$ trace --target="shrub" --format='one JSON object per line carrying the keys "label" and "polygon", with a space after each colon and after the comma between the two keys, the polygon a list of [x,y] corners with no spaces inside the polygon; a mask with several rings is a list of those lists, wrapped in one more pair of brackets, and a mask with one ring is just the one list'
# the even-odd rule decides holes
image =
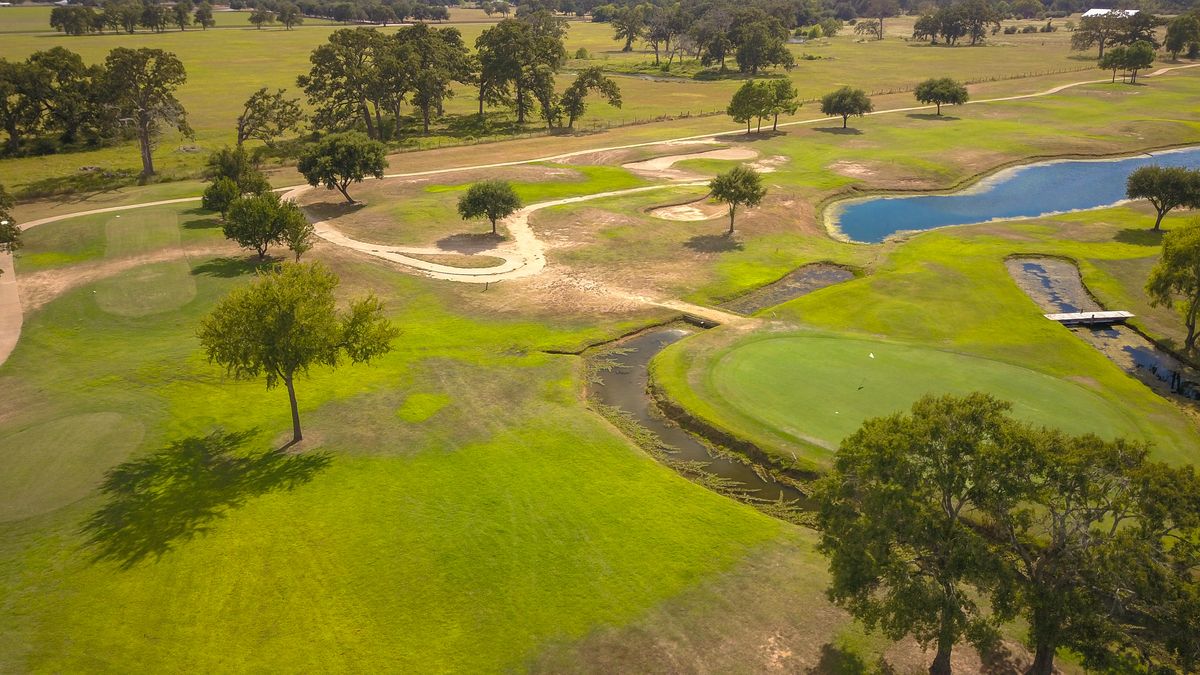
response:
{"label": "shrub", "polygon": [[591,58],[586,48],[580,47],[575,53],[574,58],[578,60],[585,60]]}

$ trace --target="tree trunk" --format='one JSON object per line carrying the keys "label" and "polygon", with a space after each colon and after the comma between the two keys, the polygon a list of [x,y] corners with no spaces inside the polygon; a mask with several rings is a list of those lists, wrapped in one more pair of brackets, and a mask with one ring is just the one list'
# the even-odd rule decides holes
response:
{"label": "tree trunk", "polygon": [[734,220],[735,218],[736,204],[730,203],[729,214],[730,223],[729,228],[726,234],[727,236],[731,236],[734,232]]}
{"label": "tree trunk", "polygon": [[945,645],[939,640],[938,649],[929,670],[930,675],[951,675],[952,671],[950,658],[951,656],[952,645]]}
{"label": "tree trunk", "polygon": [[937,116],[941,116],[940,106],[941,106],[940,102],[936,104],[937,108]]}
{"label": "tree trunk", "polygon": [[843,115],[843,129],[847,129],[848,119],[848,115]]}
{"label": "tree trunk", "polygon": [[142,177],[147,178],[155,174],[152,157],[152,151],[150,139],[150,132],[148,128],[144,126],[139,126],[139,143],[143,166]]}
{"label": "tree trunk", "polygon": [[288,392],[293,426],[293,437],[292,444],[302,441],[302,434],[298,410],[298,406],[294,388],[294,381],[292,377],[285,377],[284,381]]}
{"label": "tree trunk", "polygon": [[772,130],[773,131],[777,131],[779,114],[777,111],[774,115]]}
{"label": "tree trunk", "polygon": [[360,103],[360,112],[366,126],[368,138],[377,139],[377,136],[369,109],[364,101]]}
{"label": "tree trunk", "polygon": [[1167,211],[1165,210],[1158,210],[1157,217],[1153,229],[1155,231],[1160,231],[1161,222],[1165,216]]}
{"label": "tree trunk", "polygon": [[481,80],[479,91],[478,104],[478,115],[482,118],[484,114],[485,87],[485,83]]}
{"label": "tree trunk", "polygon": [[497,221],[495,218],[491,218],[492,232],[493,236],[497,234]]}
{"label": "tree trunk", "polygon": [[1187,312],[1185,319],[1185,325],[1188,331],[1185,340],[1185,351],[1190,352],[1194,349],[1195,343],[1197,337],[1196,332],[1197,314],[1200,309],[1200,296],[1193,298]]}
{"label": "tree trunk", "polygon": [[428,103],[427,103],[422,106],[423,124],[423,134],[428,135],[430,126],[430,107]]}
{"label": "tree trunk", "polygon": [[524,124],[525,120],[524,90],[519,78],[515,81],[515,88],[517,112],[517,120],[518,124]]}
{"label": "tree trunk", "polygon": [[347,190],[348,184],[344,185],[339,182],[336,186],[341,193],[346,199],[350,203],[355,203],[355,200],[349,195]]}
{"label": "tree trunk", "polygon": [[1043,644],[1039,644],[1036,649],[1034,660],[1026,672],[1026,675],[1052,675],[1054,667],[1055,648],[1051,646]]}

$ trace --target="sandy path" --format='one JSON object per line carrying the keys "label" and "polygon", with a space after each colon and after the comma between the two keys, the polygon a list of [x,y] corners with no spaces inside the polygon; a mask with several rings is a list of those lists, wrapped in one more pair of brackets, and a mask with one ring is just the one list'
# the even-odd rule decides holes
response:
{"label": "sandy path", "polygon": [[[450,252],[439,248],[382,245],[356,240],[344,234],[327,221],[315,222],[314,227],[317,235],[333,244],[406,266],[434,279],[472,283],[490,283],[535,275],[545,268],[545,245],[534,233],[529,223],[532,214],[540,210],[564,205],[676,187],[704,186],[704,182],[655,185],[593,194],[547,201],[529,205],[502,221],[512,238],[500,246],[486,251],[484,255],[502,258],[504,262],[496,266],[480,268],[462,268],[443,265],[416,258],[411,255],[444,254]],[[306,185],[289,191],[284,197],[294,199],[309,189]]]}
{"label": "sandy path", "polygon": [[731,147],[722,149],[686,154],[679,154],[654,158],[642,161],[623,164],[622,168],[644,177],[671,180],[687,180],[701,177],[685,170],[673,168],[676,163],[683,161],[701,159],[728,160],[744,160],[757,158],[760,154],[752,149],[740,147]]}
{"label": "sandy path", "polygon": [[[504,271],[511,264],[516,266],[515,260],[506,257],[503,265],[470,272],[461,268],[452,268],[404,256],[402,250],[393,247],[388,253],[383,247],[345,238],[345,246],[409,266],[435,278],[447,278],[438,275],[451,274],[453,280],[481,283],[534,274],[544,267],[543,247],[528,227],[528,213],[541,208],[667,186],[645,188],[574,198],[530,206],[513,216],[507,224],[513,233],[516,254],[528,262],[523,265]],[[722,135],[742,133],[740,127],[735,130],[583,150],[531,159],[385,175],[385,178],[415,177],[564,160],[576,156],[600,152],[608,152],[667,144],[706,142]],[[0,281],[0,365],[4,362],[19,338],[22,320],[21,306],[10,255],[0,255],[0,267],[7,271]],[[74,217],[199,201],[199,196],[88,210],[44,218],[21,224],[26,229]],[[1029,99],[1056,94],[1075,87],[1108,82],[1102,78],[1059,85],[1043,91],[1020,95],[969,101],[970,105]],[[1200,63],[1161,68],[1142,77],[1157,77],[1176,71],[1200,67]],[[841,120],[833,117],[821,117],[783,123],[778,126],[786,127]],[[879,115],[932,109],[936,106],[915,106],[876,111],[869,115]],[[277,190],[291,194],[309,186],[292,186]],[[413,253],[426,253],[418,249]]]}

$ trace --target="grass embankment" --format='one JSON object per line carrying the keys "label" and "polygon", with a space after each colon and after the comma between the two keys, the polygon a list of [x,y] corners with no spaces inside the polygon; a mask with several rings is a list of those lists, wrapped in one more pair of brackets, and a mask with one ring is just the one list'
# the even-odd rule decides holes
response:
{"label": "grass embankment", "polygon": [[[1035,304],[1013,283],[1003,263],[1009,255],[1042,253],[1086,261],[1085,281],[1111,295],[1142,296],[1137,278],[1109,276],[1102,268],[1141,259],[1157,251],[1147,237],[1132,244],[1130,225],[1145,227],[1145,215],[1128,209],[1116,209],[1036,221],[956,228],[924,234],[895,247],[870,276],[835,286],[768,311],[770,317],[787,322],[765,334],[743,337],[719,330],[668,348],[652,365],[655,383],[701,420],[753,442],[785,463],[812,470],[827,467],[837,443],[864,418],[900,411],[922,394],[984,390],[1015,402],[1017,416],[1077,433],[1091,431],[1104,436],[1127,435],[1154,443],[1156,457],[1173,462],[1196,462],[1194,424],[1167,402],[1148,390],[1067,330],[1044,319]],[[836,336],[781,332],[788,325],[836,332]]]}
{"label": "grass embankment", "polygon": [[[196,175],[207,153],[233,141],[235,120],[246,98],[259,87],[285,87],[297,94],[294,78],[307,71],[309,53],[339,27],[311,21],[296,30],[235,28],[245,22],[245,13],[216,13],[222,30],[75,36],[14,32],[0,44],[0,58],[23,59],[34,51],[61,45],[80,53],[88,62],[100,62],[113,46],[156,47],[178,54],[188,71],[188,80],[178,93],[196,133],[194,140],[167,133],[156,151],[156,166],[163,177],[177,179]],[[908,91],[925,76],[944,75],[982,84],[974,93],[978,96],[990,91],[1035,91],[1039,84],[1013,82],[1009,79],[1088,67],[1089,57],[1069,50],[1069,34],[996,36],[985,47],[935,48],[901,39],[906,24],[899,19],[884,42],[862,42],[852,33],[808,44],[788,46],[798,58],[807,53],[821,56],[820,60],[800,60],[790,75],[805,99],[812,99],[848,82],[872,92]],[[624,103],[621,109],[593,101],[579,129],[585,131],[670,117],[722,112],[742,77],[735,75],[727,79],[650,81],[632,77],[620,77]],[[23,192],[42,194],[129,185],[141,165],[133,143],[88,151],[0,161],[0,182]],[[497,112],[482,126],[471,115],[476,106],[472,88],[459,86],[445,108],[451,118],[428,136],[411,133],[402,145],[407,148],[433,148],[509,137],[514,131],[542,133],[536,119],[523,130],[515,128],[508,112]],[[622,54],[608,24],[572,21],[566,42],[568,54],[587,48],[590,59],[570,61],[558,84],[564,88],[575,70],[596,65],[612,70],[632,69],[652,58],[646,50]],[[469,46],[488,25],[474,13],[455,24]],[[48,8],[6,8],[21,29],[34,25],[40,12],[48,22]],[[114,178],[80,177],[79,167],[99,167],[117,174]],[[1100,72],[1059,75],[1056,83],[1104,75]],[[238,68],[227,68],[229,55],[237,55]],[[397,28],[380,28],[388,34]]]}

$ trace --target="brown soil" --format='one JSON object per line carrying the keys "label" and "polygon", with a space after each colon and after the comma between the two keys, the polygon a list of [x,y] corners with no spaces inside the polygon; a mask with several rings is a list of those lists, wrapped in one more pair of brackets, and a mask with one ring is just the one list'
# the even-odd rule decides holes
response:
{"label": "brown soil", "polygon": [[476,255],[460,253],[426,254],[410,253],[409,256],[416,259],[454,267],[467,268],[487,268],[502,264],[505,259],[484,255]]}

